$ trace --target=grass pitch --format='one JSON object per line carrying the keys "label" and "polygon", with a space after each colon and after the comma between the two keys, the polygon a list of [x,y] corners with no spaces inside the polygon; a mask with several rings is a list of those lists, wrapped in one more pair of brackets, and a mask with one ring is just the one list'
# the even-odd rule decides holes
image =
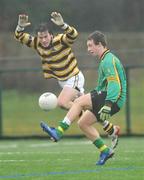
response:
{"label": "grass pitch", "polygon": [[[40,126],[40,121],[43,121],[54,127],[58,125],[60,120],[64,120],[63,119],[67,112],[59,108],[57,108],[51,111],[44,111],[39,108],[38,103],[38,99],[40,95],[41,94],[27,93],[23,93],[16,91],[7,91],[3,93],[2,110],[2,132],[4,136],[26,136],[43,135],[43,131],[42,133]],[[141,93],[138,89],[142,90],[142,88],[140,88],[132,90],[133,94],[131,101],[131,104],[130,109],[131,107],[130,116],[131,120],[130,125],[131,132],[135,134],[143,134],[144,130],[143,112],[144,106],[144,105],[143,101],[140,101],[138,97],[139,93],[141,95],[141,99],[144,99],[144,93]],[[123,107],[121,111],[112,117],[110,121],[114,124],[120,125],[121,129],[121,134],[126,134],[127,127],[126,124],[125,107]],[[77,123],[73,123],[73,124],[66,133],[68,135],[76,135],[83,134],[78,127]],[[103,134],[103,130],[101,126],[98,130],[102,134]],[[135,87],[139,87],[137,84]],[[98,128],[98,125],[95,126]]]}
{"label": "grass pitch", "polygon": [[[116,180],[125,180],[123,179],[132,180],[142,180],[144,176],[144,144],[143,138],[134,138],[120,138],[118,147],[113,158],[108,160],[104,166],[96,166],[95,163],[98,159],[99,153],[97,149],[91,144],[91,142],[85,139],[62,139],[59,143],[54,143],[48,140],[5,140],[7,141],[1,140],[0,143],[0,179],[14,179],[18,180],[22,179],[31,180],[56,180],[54,179],[63,180],[95,180],[93,179],[102,180],[107,180],[111,179]],[[105,139],[105,141],[108,145],[110,143],[110,139]]]}

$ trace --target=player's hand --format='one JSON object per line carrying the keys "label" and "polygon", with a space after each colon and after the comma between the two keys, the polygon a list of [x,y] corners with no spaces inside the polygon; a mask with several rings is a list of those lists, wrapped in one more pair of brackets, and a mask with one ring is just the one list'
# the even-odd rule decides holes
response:
{"label": "player's hand", "polygon": [[110,107],[106,105],[104,105],[100,110],[98,113],[100,114],[100,119],[103,121],[108,120],[110,118],[111,114],[110,115],[111,111],[111,107]]}
{"label": "player's hand", "polygon": [[51,15],[52,18],[51,19],[52,22],[59,26],[63,26],[64,25],[64,21],[60,13],[56,12],[52,12]]}
{"label": "player's hand", "polygon": [[24,28],[30,25],[32,23],[28,22],[28,15],[22,14],[20,14],[18,20],[18,25],[22,28]]}

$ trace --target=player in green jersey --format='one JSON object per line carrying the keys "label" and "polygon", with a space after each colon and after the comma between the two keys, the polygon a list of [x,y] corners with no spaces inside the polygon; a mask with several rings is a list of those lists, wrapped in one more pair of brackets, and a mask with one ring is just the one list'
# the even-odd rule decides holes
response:
{"label": "player in green jersey", "polygon": [[[62,137],[64,132],[69,128],[73,121],[77,119],[77,118],[84,109],[84,112],[80,118],[78,122],[79,127],[100,151],[100,158],[96,165],[103,165],[114,153],[113,149],[117,146],[118,138],[119,127],[114,125],[109,122],[109,118],[120,110],[124,104],[126,99],[126,78],[124,69],[120,61],[107,47],[106,37],[101,31],[96,31],[90,34],[88,38],[87,43],[88,52],[95,56],[97,56],[99,65],[98,68],[98,77],[97,84],[96,88],[89,93],[82,96],[75,100],[73,105],[65,117],[60,123],[58,127],[53,129],[49,127],[49,126],[42,122],[41,125],[44,131],[46,131],[54,141],[58,141]],[[105,145],[103,141],[95,127],[93,125],[97,122],[102,124],[104,131],[108,133],[108,135],[112,137],[112,149]]]}

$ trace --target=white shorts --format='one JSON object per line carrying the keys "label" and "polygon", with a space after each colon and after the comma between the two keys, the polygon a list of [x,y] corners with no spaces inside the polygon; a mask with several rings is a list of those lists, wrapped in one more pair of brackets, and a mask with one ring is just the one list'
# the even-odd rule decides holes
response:
{"label": "white shorts", "polygon": [[63,88],[65,86],[73,88],[80,91],[82,93],[84,93],[84,87],[85,79],[82,73],[83,72],[79,72],[78,74],[65,81],[58,81],[59,85]]}

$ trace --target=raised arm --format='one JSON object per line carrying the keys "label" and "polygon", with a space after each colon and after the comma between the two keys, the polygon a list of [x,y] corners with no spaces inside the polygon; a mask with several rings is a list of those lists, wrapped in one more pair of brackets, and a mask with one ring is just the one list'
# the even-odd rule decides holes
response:
{"label": "raised arm", "polygon": [[72,45],[76,39],[78,35],[78,34],[77,30],[73,27],[70,26],[66,23],[65,23],[61,14],[57,12],[52,12],[51,17],[51,21],[55,24],[61,27],[65,32],[62,37],[62,41],[68,45]]}
{"label": "raised arm", "polygon": [[19,15],[18,20],[18,24],[15,31],[15,38],[20,42],[23,44],[24,44],[29,47],[36,49],[37,38],[29,34],[24,32],[25,28],[31,24],[28,20],[28,16],[24,14],[20,14],[22,15]]}

